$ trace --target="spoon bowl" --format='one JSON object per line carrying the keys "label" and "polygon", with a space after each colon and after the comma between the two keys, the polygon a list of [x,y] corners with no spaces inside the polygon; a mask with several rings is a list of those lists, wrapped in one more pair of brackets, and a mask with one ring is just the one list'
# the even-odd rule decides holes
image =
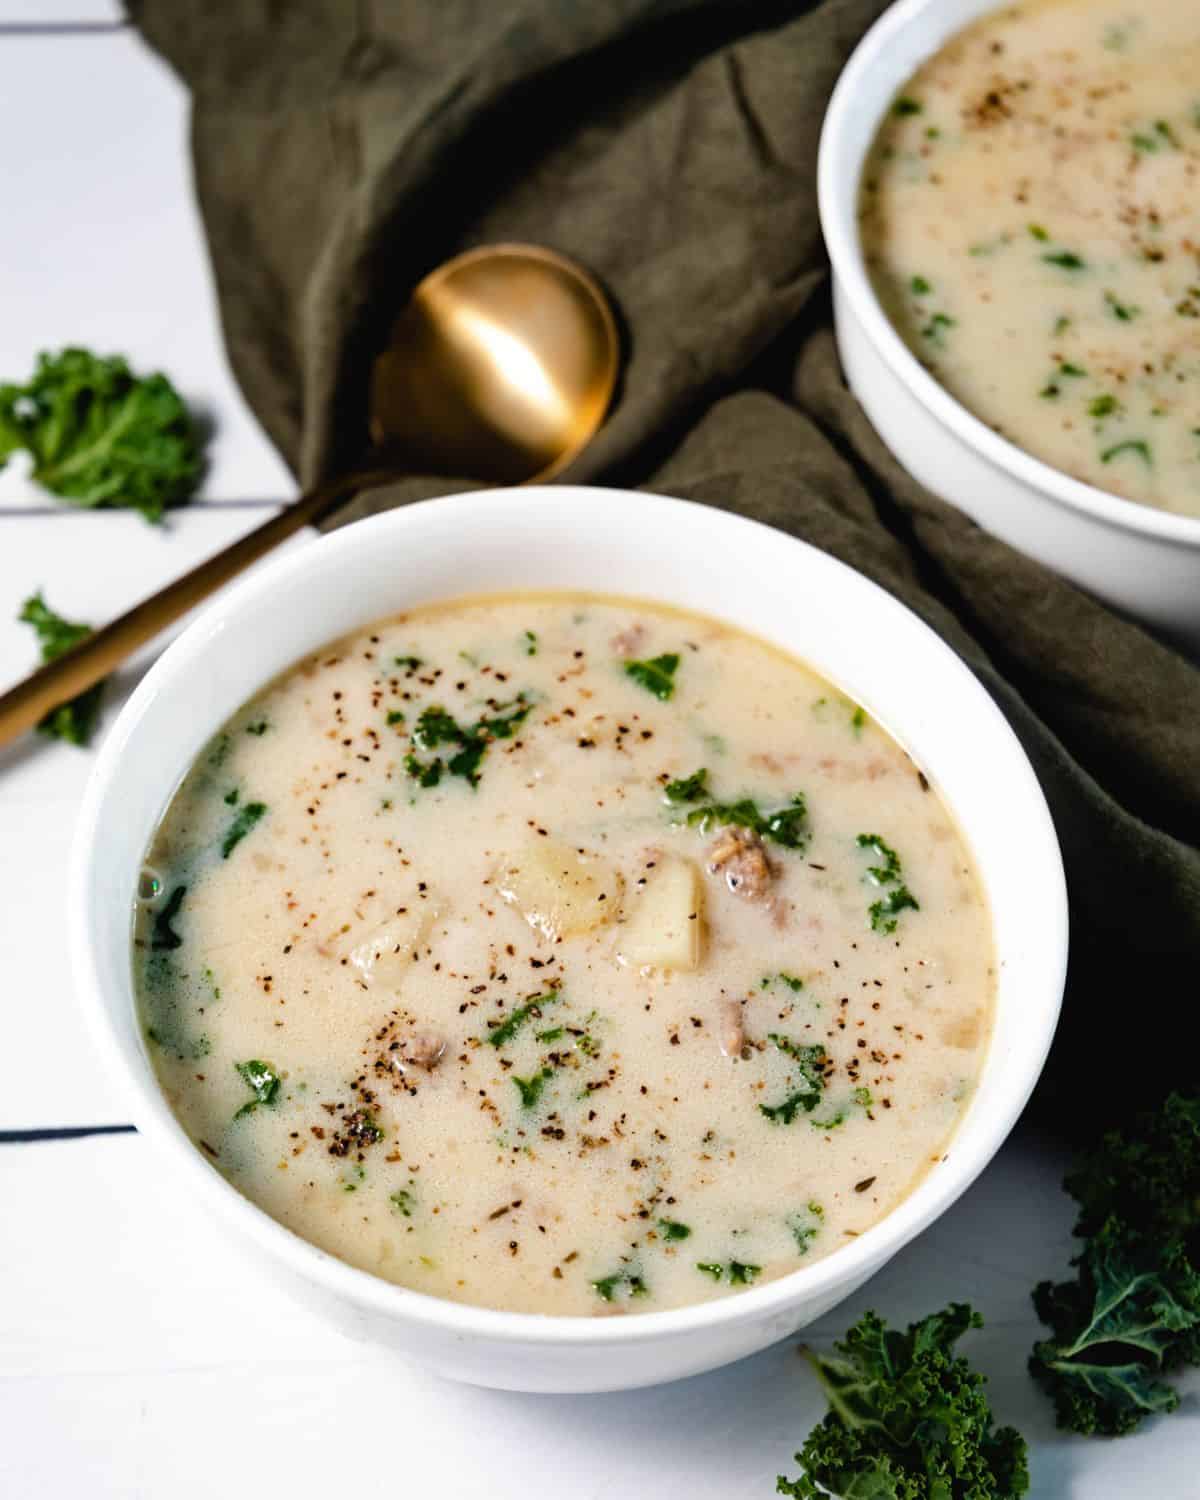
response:
{"label": "spoon bowl", "polygon": [[413,471],[471,477],[510,484],[544,481],[559,473],[595,435],[611,401],[618,369],[618,335],[608,303],[597,282],[573,262],[539,247],[503,243],[471,250],[438,267],[417,286],[373,367],[370,399],[372,439],[380,449],[398,453]]}
{"label": "spoon bowl", "polygon": [[374,448],[357,467],[307,492],[263,524],[142,602],[0,695],[0,746],[31,728],[55,707],[94,685],[135,651],[288,537],[321,519],[356,493],[416,472],[515,484],[540,483],[560,473],[594,436],[605,416],[616,385],[620,341],[608,302],[598,283],[572,261],[540,247],[500,243],[471,250],[437,268],[418,285],[372,368],[367,421]]}

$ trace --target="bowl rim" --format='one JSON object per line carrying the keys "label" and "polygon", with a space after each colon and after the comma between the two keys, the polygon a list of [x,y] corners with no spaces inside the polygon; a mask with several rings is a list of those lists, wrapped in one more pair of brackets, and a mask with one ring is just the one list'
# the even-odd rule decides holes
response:
{"label": "bowl rim", "polygon": [[[197,1200],[234,1232],[299,1278],[358,1308],[454,1337],[470,1336],[525,1349],[634,1345],[746,1324],[857,1285],[944,1213],[994,1158],[1021,1113],[1042,1071],[1058,1020],[1066,971],[1068,923],[1066,886],[1060,850],[1045,797],[1019,741],[990,693],[953,649],[921,618],[880,586],[832,556],[773,527],[716,507],[640,492],[585,486],[550,485],[477,491],[427,500],[365,518],[272,560],[207,605],[145,675],[105,737],[87,787],[74,840],[68,884],[71,965],[94,1041],[129,1093],[132,1117],[162,1162],[170,1160]],[[1026,1076],[1009,1084],[990,1110],[982,1139],[969,1154],[952,1148],[970,1113],[962,1117],[940,1164],[864,1234],[812,1264],[730,1297],[622,1318],[516,1312],[459,1303],[393,1283],[341,1260],[287,1228],[241,1194],[197,1149],[171,1110],[149,1065],[140,1070],[119,1033],[115,1012],[135,1006],[131,974],[113,1003],[107,997],[92,933],[105,926],[91,872],[108,803],[119,806],[124,751],[162,686],[195,671],[209,649],[232,630],[252,631],[258,603],[309,571],[336,572],[343,557],[363,550],[385,556],[382,537],[408,532],[437,513],[453,523],[456,537],[470,534],[473,516],[507,501],[514,509],[590,505],[611,526],[615,507],[630,504],[669,512],[674,525],[700,522],[719,534],[760,533],[775,554],[787,548],[809,569],[823,569],[900,633],[915,636],[962,693],[971,695],[1007,750],[1010,776],[1024,784],[1023,797],[1042,898],[1039,908],[1047,938],[1045,994],[1048,998],[1025,1028],[1032,1040]]]}
{"label": "bowl rim", "polygon": [[[895,0],[860,39],[839,77],[826,110],[818,148],[817,189],[819,218],[833,272],[869,339],[890,370],[950,432],[1000,470],[1049,499],[1115,529],[1200,549],[1200,518],[1182,515],[1121,497],[1074,478],[1039,459],[995,431],[963,405],[925,369],[900,336],[880,304],[867,273],[857,226],[857,197],[869,144],[847,171],[848,148],[842,143],[853,117],[860,117],[873,92],[873,74],[886,63],[901,36],[927,13],[945,4],[945,0]],[[991,11],[1003,10],[1003,0],[984,0],[972,18],[946,24],[928,57],[958,32]],[[875,130],[896,90],[892,86],[879,100]]]}

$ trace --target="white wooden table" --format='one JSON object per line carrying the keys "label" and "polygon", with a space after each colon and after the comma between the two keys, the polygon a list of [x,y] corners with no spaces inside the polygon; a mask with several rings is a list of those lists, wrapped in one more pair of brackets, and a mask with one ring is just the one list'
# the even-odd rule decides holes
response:
{"label": "white wooden table", "polygon": [[[252,1274],[162,1174],[141,1138],[126,1129],[126,1104],[90,1049],[65,958],[63,872],[89,755],[34,738],[0,758],[0,1496],[87,1500],[261,1494],[327,1497],[367,1485],[435,1500],[685,1496],[690,1500],[765,1500],[824,1405],[790,1343],[719,1373],[653,1391],[605,1397],[528,1397],[455,1387],[346,1340],[289,1303],[260,1273]],[[174,79],[121,22],[114,0],[0,0],[0,378],[25,378],[39,350],[74,342],[128,355],[136,368],[163,368],[216,423],[210,470],[199,500],[157,530],[130,513],[79,514],[46,502],[13,467],[0,476],[0,686],[23,674],[34,660],[30,632],[12,622],[24,597],[38,585],[66,616],[100,622],[251,526],[293,493],[292,480],[244,404],[225,362],[186,155],[186,98]],[[970,1347],[991,1380],[995,1410],[1032,1439],[1035,1496],[1171,1500],[1200,1495],[1197,1381],[1180,1414],[1118,1444],[1061,1439],[1023,1369],[1037,1329],[1028,1295],[1037,1278],[1061,1273],[1070,1252],[1071,1205],[1057,1188],[1063,1161],[1028,1132],[1017,1136],[963,1201],[851,1302],[809,1332],[824,1346],[867,1306],[904,1321],[956,1297],[974,1301],[989,1321]],[[107,724],[139,674],[136,663],[107,695]]]}

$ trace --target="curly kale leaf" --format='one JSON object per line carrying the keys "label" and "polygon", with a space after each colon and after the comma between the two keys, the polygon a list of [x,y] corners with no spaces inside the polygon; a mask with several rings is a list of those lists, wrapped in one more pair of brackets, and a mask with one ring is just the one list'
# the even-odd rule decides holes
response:
{"label": "curly kale leaf", "polygon": [[81,348],[67,348],[56,354],[40,354],[35,373],[27,384],[0,383],[0,468],[18,450],[30,451],[35,481],[54,494],[80,507],[114,506],[135,509],[153,523],[160,520],[166,507],[184,502],[195,489],[203,469],[200,441],[186,405],[169,380],[159,373],[139,379],[121,357],[103,358]]}
{"label": "curly kale leaf", "polygon": [[221,853],[223,859],[228,859],[234,849],[241,841],[258,823],[268,810],[265,804],[256,801],[247,803],[239,808],[222,842]]}
{"label": "curly kale leaf", "polygon": [[672,803],[686,803],[698,801],[707,794],[707,784],[708,772],[706,768],[701,768],[689,776],[679,778],[668,782],[664,788],[665,798]]}
{"label": "curly kale leaf", "polygon": [[637,682],[661,701],[669,701],[673,696],[675,685],[674,678],[681,658],[675,653],[668,653],[648,660],[632,660],[624,663],[624,670],[627,676]]}
{"label": "curly kale leaf", "polygon": [[1113,1217],[1123,1222],[1126,1234],[1154,1242],[1164,1235],[1181,1238],[1188,1246],[1193,1264],[1200,1264],[1200,1151],[1200,1098],[1170,1094],[1160,1109],[1141,1114],[1126,1130],[1109,1132],[1095,1149],[1082,1158],[1066,1178],[1063,1186],[1081,1204],[1076,1234],[1089,1237]]}
{"label": "curly kale leaf", "polygon": [[422,763],[412,751],[406,757],[405,764],[408,775],[424,788],[435,787],[440,783],[443,769],[477,787],[481,778],[480,766],[492,741],[513,738],[532,710],[532,704],[522,692],[510,703],[495,705],[494,716],[483,716],[472,726],[463,727],[440,706],[429,706],[422,711],[413,734],[413,744],[423,753],[447,744],[459,747],[445,764],[440,756]]}
{"label": "curly kale leaf", "polygon": [[759,1111],[773,1123],[791,1125],[800,1110],[810,1114],[821,1100],[826,1082],[827,1055],[822,1044],[801,1045],[780,1034],[770,1033],[769,1040],[795,1063],[791,1086],[788,1095],[777,1105],[759,1104]]}
{"label": "curly kale leaf", "polygon": [[858,834],[856,841],[858,847],[874,855],[881,863],[867,868],[865,878],[873,885],[879,887],[892,887],[878,900],[871,904],[868,910],[869,925],[873,931],[887,936],[896,931],[899,914],[905,910],[920,910],[919,903],[902,880],[902,863],[896,851],[876,833]]}
{"label": "curly kale leaf", "polygon": [[1025,1441],[1013,1428],[995,1428],[982,1377],[953,1349],[960,1336],[983,1321],[966,1304],[953,1304],[909,1326],[906,1332],[890,1329],[874,1312],[867,1312],[828,1356],[808,1355],[832,1407],[795,1457],[807,1472],[795,1480],[779,1477],[777,1492],[804,1500],[815,1500],[827,1493],[849,1500],[1015,1500],[1029,1488]]}
{"label": "curly kale leaf", "polygon": [[[104,688],[103,680],[70,700],[49,711],[38,723],[38,730],[49,737],[61,739],[80,747],[86,747],[96,727]],[[25,600],[18,618],[20,622],[31,625],[37,635],[42,662],[46,663],[60,656],[91,634],[91,626],[67,621],[48,606],[40,591]]]}
{"label": "curly kale leaf", "polygon": [[1116,1247],[1102,1241],[1080,1257],[1077,1280],[1058,1284],[1041,1283],[1033,1296],[1039,1318],[1051,1328],[1052,1338],[1036,1344],[1029,1368],[1038,1382],[1054,1400],[1059,1426],[1084,1434],[1122,1435],[1134,1430],[1147,1415],[1172,1412],[1180,1403],[1177,1394],[1158,1377],[1165,1356],[1178,1339],[1197,1325],[1200,1298],[1192,1310],[1176,1297],[1168,1279],[1154,1269],[1140,1269]]}
{"label": "curly kale leaf", "polygon": [[1054,1401],[1060,1426],[1084,1434],[1123,1435],[1136,1429],[1146,1416],[1173,1411],[1179,1397],[1161,1378],[1164,1373],[1200,1362],[1200,1100],[1171,1095],[1160,1110],[1137,1117],[1125,1131],[1109,1133],[1069,1174],[1064,1184],[1082,1207],[1075,1232],[1085,1240],[1073,1281],[1039,1284],[1033,1295],[1038,1317],[1050,1327],[1051,1337],[1036,1344],[1030,1362],[1031,1374]]}
{"label": "curly kale leaf", "polygon": [[762,812],[754,799],[746,797],[732,803],[710,802],[689,812],[686,820],[688,827],[698,827],[703,835],[720,826],[740,826],[748,829],[765,839],[790,849],[801,851],[806,847],[809,837],[806,802],[803,794],[795,793],[788,804],[773,811]]}
{"label": "curly kale leaf", "polygon": [[259,1105],[275,1107],[282,1082],[280,1076],[269,1063],[255,1059],[233,1064],[235,1069],[255,1096],[241,1105],[233,1118],[240,1118],[255,1111]]}

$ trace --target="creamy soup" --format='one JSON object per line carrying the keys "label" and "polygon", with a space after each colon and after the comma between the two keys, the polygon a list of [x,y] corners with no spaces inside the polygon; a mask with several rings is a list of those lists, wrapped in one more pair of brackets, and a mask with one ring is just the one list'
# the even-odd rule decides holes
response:
{"label": "creamy soup", "polygon": [[997,432],[1067,474],[1132,500],[1200,517],[1200,4],[1169,0],[1033,0],[1002,9],[965,29],[917,72],[894,100],[867,163],[861,193],[861,232],[868,265],[881,303],[910,348],[944,386]]}
{"label": "creamy soup", "polygon": [[662,1309],[733,1294],[834,1252],[894,1208],[942,1154],[977,1081],[989,1038],[994,976],[989,917],[966,849],[929,780],[867,714],[793,659],[720,623],[625,599],[517,595],[430,607],[380,623],[303,661],[241,710],[211,743],[177,791],[148,853],[135,925],[135,963],[145,1035],[164,1091],[191,1138],[232,1184],[285,1226],[354,1265],[428,1294],[499,1308],[561,1314]]}

